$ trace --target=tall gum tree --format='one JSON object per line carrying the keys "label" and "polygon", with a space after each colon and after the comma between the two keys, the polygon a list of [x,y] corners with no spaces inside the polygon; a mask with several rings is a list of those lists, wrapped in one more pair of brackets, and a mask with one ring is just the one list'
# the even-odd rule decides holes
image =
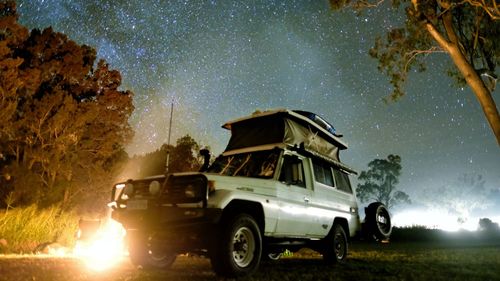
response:
{"label": "tall gum tree", "polygon": [[[494,99],[492,95],[498,78],[495,72],[496,67],[500,61],[500,6],[496,0],[388,0],[394,9],[404,8],[406,16],[405,27],[395,28],[389,31],[384,39],[379,37],[370,51],[370,55],[379,61],[378,69],[389,76],[394,90],[388,99],[396,100],[404,95],[404,83],[412,67],[417,67],[419,71],[425,70],[425,65],[420,55],[438,52],[444,52],[448,54],[456,68],[449,71],[449,74],[457,80],[458,84],[467,84],[474,93],[495,136],[500,146],[500,116]],[[358,12],[381,5],[385,0],[370,1],[366,0],[330,0],[331,9],[352,8]]]}
{"label": "tall gum tree", "polygon": [[400,156],[391,154],[385,159],[374,159],[368,163],[368,170],[362,171],[358,178],[360,182],[356,188],[356,192],[361,202],[368,202],[373,201],[382,202],[388,209],[392,209],[395,206],[402,203],[410,204],[411,202],[409,195],[402,191],[398,190],[396,186],[399,182],[399,177],[402,169]]}
{"label": "tall gum tree", "polygon": [[79,45],[61,33],[54,32],[51,27],[41,31],[36,29],[29,31],[17,22],[18,16],[14,1],[0,1],[0,187],[0,208],[2,199],[9,193],[20,204],[41,203],[46,205],[61,203],[66,206],[71,206],[84,200],[95,201],[98,193],[103,191],[107,194],[115,163],[124,155],[124,147],[134,133],[128,121],[133,109],[132,100],[133,92],[119,90],[121,83],[121,76],[118,71],[109,69],[108,65],[102,60],[95,64],[96,51],[89,46]]}

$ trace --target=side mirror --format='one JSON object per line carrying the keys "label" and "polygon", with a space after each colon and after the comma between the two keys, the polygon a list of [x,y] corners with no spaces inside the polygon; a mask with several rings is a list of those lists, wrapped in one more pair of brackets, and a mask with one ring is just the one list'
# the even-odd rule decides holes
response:
{"label": "side mirror", "polygon": [[288,185],[303,185],[304,182],[302,169],[302,161],[297,156],[293,155],[294,156],[287,155],[284,159],[280,177],[280,181]]}
{"label": "side mirror", "polygon": [[211,158],[210,151],[207,149],[201,149],[199,152],[202,157],[203,155],[203,161],[204,161],[202,166],[199,171],[202,172],[204,172],[208,170],[210,159]]}

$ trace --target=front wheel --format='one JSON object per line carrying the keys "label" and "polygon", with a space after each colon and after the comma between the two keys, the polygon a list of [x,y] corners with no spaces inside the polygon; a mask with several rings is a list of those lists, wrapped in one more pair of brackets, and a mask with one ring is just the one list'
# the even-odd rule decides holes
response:
{"label": "front wheel", "polygon": [[262,252],[262,237],[258,226],[253,217],[246,214],[241,214],[224,221],[221,225],[220,235],[217,237],[216,246],[213,250],[214,251],[211,255],[211,262],[214,270],[218,275],[228,277],[237,277],[251,274],[258,268]]}
{"label": "front wheel", "polygon": [[162,251],[158,251],[151,248],[148,239],[140,239],[136,238],[129,242],[129,255],[131,260],[133,264],[137,266],[141,266],[145,269],[160,269],[164,270],[169,269],[174,262],[176,258],[176,254]]}
{"label": "front wheel", "polygon": [[340,263],[344,262],[347,256],[348,250],[348,245],[347,236],[345,232],[343,227],[339,224],[334,224],[332,231],[325,239],[325,245],[323,251],[323,258],[325,262],[330,263]]}

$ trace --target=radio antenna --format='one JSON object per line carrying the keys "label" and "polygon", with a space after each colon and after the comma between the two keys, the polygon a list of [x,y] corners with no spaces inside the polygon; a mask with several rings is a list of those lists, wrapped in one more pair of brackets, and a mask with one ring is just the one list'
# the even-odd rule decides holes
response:
{"label": "radio antenna", "polygon": [[169,171],[169,165],[170,151],[171,149],[170,145],[171,135],[172,123],[173,115],[174,103],[172,98],[172,100],[170,114],[169,127],[168,131],[167,154],[165,166],[165,173],[166,175]]}

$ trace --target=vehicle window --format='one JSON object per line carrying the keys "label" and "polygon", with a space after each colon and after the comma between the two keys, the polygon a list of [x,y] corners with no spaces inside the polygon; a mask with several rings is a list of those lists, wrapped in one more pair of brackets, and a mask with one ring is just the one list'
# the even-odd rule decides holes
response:
{"label": "vehicle window", "polygon": [[347,174],[343,172],[336,169],[333,169],[336,183],[337,187],[337,189],[345,192],[352,193],[352,190],[349,179]]}
{"label": "vehicle window", "polygon": [[208,170],[209,173],[215,173],[227,176],[238,176],[262,178],[273,178],[280,152],[279,150],[269,150],[267,151],[261,151],[225,156],[219,156],[210,167]]}
{"label": "vehicle window", "polygon": [[320,183],[330,186],[334,186],[332,171],[331,167],[326,162],[315,159],[313,159],[313,165],[315,180]]}
{"label": "vehicle window", "polygon": [[305,181],[304,172],[302,160],[296,156],[288,155],[283,156],[283,164],[280,175],[279,180],[286,183],[306,188]]}

